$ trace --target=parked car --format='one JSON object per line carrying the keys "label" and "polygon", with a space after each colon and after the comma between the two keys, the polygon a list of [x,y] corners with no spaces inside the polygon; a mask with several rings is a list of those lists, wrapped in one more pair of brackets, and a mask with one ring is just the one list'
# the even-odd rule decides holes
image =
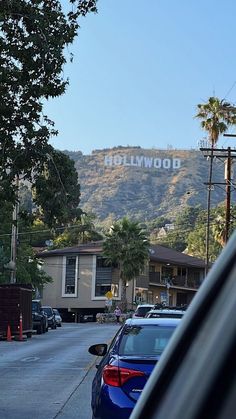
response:
{"label": "parked car", "polygon": [[185,311],[184,310],[170,309],[152,309],[154,310],[150,310],[145,316],[147,318],[182,318],[185,313]]}
{"label": "parked car", "polygon": [[156,366],[148,382],[131,415],[130,419],[161,419],[165,418],[172,419],[228,419],[235,418],[236,406],[236,359],[235,355],[236,343],[236,324],[235,320],[236,306],[236,231],[227,244],[214,264],[188,308],[175,335],[167,348],[160,361]]}
{"label": "parked car", "polygon": [[48,320],[48,327],[50,327],[52,329],[56,329],[57,325],[56,327],[56,321],[54,313],[52,307],[48,306],[42,306],[42,308],[44,312],[45,313],[46,313]]}
{"label": "parked car", "polygon": [[36,299],[34,300],[32,300],[32,326],[33,330],[36,330],[37,334],[41,334],[48,331],[48,318],[42,307],[41,302],[40,300]]}
{"label": "parked car", "polygon": [[138,305],[134,313],[133,314],[133,318],[141,318],[145,317],[146,313],[152,309],[154,309],[154,305],[152,304],[141,304],[143,305]]}
{"label": "parked car", "polygon": [[103,357],[100,363],[97,367],[97,371],[92,384],[92,405],[93,419],[128,419],[154,367],[168,343],[174,331],[180,322],[180,319],[136,319],[132,318],[126,320],[125,324],[119,329],[109,348],[107,344],[97,344],[93,345],[89,348],[89,352],[94,355]]}
{"label": "parked car", "polygon": [[57,327],[61,327],[62,325],[62,318],[58,310],[59,309],[53,309],[53,311],[55,318]]}

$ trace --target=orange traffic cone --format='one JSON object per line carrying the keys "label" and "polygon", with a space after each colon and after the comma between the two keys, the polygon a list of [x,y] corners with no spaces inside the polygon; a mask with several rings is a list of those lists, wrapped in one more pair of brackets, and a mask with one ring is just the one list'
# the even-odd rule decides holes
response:
{"label": "orange traffic cone", "polygon": [[8,323],[7,334],[7,340],[8,342],[12,341],[12,339],[10,326]]}

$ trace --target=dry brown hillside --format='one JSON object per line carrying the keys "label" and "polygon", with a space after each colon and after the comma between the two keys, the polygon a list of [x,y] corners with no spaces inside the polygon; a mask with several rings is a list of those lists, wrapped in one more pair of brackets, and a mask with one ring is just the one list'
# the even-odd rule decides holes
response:
{"label": "dry brown hillside", "polygon": [[[95,213],[100,221],[112,216],[117,219],[126,215],[142,221],[152,219],[162,215],[173,217],[186,205],[193,206],[199,204],[206,208],[207,196],[207,186],[203,184],[208,180],[209,163],[199,150],[168,150],[146,149],[138,147],[117,147],[112,149],[94,150],[91,155],[84,155],[80,152],[63,151],[75,161],[81,187],[81,208],[87,211]],[[213,182],[224,182],[224,165],[216,160],[213,170]],[[215,205],[225,199],[224,188],[216,186],[212,192],[212,205]]]}

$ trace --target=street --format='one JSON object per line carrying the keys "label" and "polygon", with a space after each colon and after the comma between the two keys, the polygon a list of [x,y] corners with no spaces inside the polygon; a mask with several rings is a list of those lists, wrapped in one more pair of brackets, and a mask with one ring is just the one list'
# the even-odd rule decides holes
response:
{"label": "street", "polygon": [[100,342],[109,342],[119,328],[116,324],[106,324],[86,323],[82,324],[64,323],[62,327],[41,335],[36,335],[24,342],[10,341],[0,341],[0,419],[69,419],[73,418],[86,419],[91,419],[90,397],[91,393],[91,382],[95,372],[96,358],[88,353],[88,347],[92,344]]}

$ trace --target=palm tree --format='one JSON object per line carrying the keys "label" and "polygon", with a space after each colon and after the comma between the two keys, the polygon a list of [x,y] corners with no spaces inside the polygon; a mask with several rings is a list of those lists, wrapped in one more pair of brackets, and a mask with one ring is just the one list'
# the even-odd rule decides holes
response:
{"label": "palm tree", "polygon": [[212,147],[216,145],[220,135],[226,132],[230,125],[236,125],[236,108],[231,105],[227,102],[216,97],[210,97],[207,103],[197,105],[198,111],[196,118],[201,119],[201,126],[204,130],[208,132],[209,136],[209,140]]}
{"label": "palm tree", "polygon": [[103,246],[103,252],[107,259],[108,263],[119,264],[121,283],[122,281],[121,292],[121,308],[123,312],[127,310],[126,284],[140,274],[144,267],[149,257],[149,242],[144,231],[140,226],[138,222],[132,221],[125,217],[120,221],[111,226],[110,231],[106,235]]}
{"label": "palm tree", "polygon": [[236,108],[231,105],[227,102],[216,97],[210,97],[207,103],[197,105],[198,111],[196,118],[201,119],[201,126],[204,130],[208,132],[209,136],[209,140],[211,145],[210,166],[209,170],[208,187],[207,217],[206,238],[206,273],[208,272],[209,258],[209,246],[210,224],[210,203],[211,195],[212,173],[213,164],[214,148],[218,140],[220,135],[226,132],[230,125],[236,125]]}

